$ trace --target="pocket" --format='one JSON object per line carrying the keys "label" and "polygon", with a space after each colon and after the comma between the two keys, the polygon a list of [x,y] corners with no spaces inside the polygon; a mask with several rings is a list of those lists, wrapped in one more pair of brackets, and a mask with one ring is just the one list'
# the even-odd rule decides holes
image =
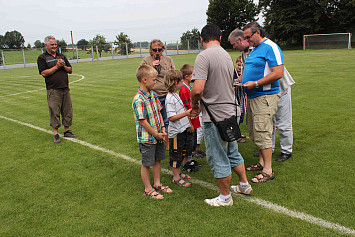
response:
{"label": "pocket", "polygon": [[254,127],[255,131],[260,132],[265,132],[269,130],[270,122],[270,114],[268,113],[258,113],[254,115]]}

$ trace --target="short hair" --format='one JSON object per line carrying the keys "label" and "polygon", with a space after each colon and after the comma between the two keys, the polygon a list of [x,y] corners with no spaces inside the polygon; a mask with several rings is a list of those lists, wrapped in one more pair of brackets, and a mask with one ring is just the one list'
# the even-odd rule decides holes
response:
{"label": "short hair", "polygon": [[166,51],[165,50],[165,46],[164,44],[161,40],[157,39],[155,39],[151,41],[149,47],[149,51],[151,56],[153,55],[152,52],[152,46],[155,42],[156,43],[160,46],[161,46],[163,50],[162,52]]}
{"label": "short hair", "polygon": [[47,45],[49,44],[49,40],[52,39],[56,40],[54,36],[46,36],[44,40],[44,44]]}
{"label": "short hair", "polygon": [[203,40],[203,41],[207,43],[208,42],[212,40],[215,40],[220,41],[221,34],[221,30],[220,29],[217,25],[213,24],[208,24],[202,28],[201,33],[201,37]]}
{"label": "short hair", "polygon": [[252,22],[248,23],[248,24],[244,26],[243,31],[245,31],[245,30],[250,28],[251,29],[251,33],[253,34],[257,32],[259,29],[260,31],[260,35],[261,37],[265,37],[265,32],[263,28],[256,22]]}
{"label": "short hair", "polygon": [[141,82],[143,78],[147,78],[147,77],[159,75],[158,74],[156,70],[156,69],[149,65],[145,64],[139,66],[136,72],[136,76],[138,81]]}
{"label": "short hair", "polygon": [[184,64],[180,70],[182,72],[183,76],[184,80],[185,78],[185,76],[190,75],[193,73],[193,68],[194,68],[193,66],[189,64],[185,64],[185,66]]}
{"label": "short hair", "polygon": [[240,38],[245,39],[244,36],[244,32],[241,30],[237,28],[231,32],[228,38],[229,43],[230,42],[232,38],[235,42],[236,41]]}
{"label": "short hair", "polygon": [[236,59],[236,63],[241,62],[242,62],[242,56],[240,56]]}
{"label": "short hair", "polygon": [[181,71],[177,70],[171,70],[167,72],[165,76],[165,85],[166,87],[169,92],[173,92],[175,87],[175,84],[179,82],[183,79],[183,75]]}

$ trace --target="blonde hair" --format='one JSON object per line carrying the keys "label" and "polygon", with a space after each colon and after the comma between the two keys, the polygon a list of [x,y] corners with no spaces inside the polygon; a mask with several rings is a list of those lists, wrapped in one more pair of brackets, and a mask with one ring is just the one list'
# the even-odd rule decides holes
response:
{"label": "blonde hair", "polygon": [[144,64],[140,66],[139,66],[136,72],[136,76],[138,81],[141,82],[142,79],[145,78],[153,76],[157,76],[158,73],[157,72],[153,67],[149,65]]}
{"label": "blonde hair", "polygon": [[149,47],[150,51],[150,55],[153,56],[152,51],[152,45],[155,43],[162,47],[163,50],[161,51],[163,52],[165,51],[165,47],[164,43],[160,40],[159,39],[155,39],[151,41]]}
{"label": "blonde hair", "polygon": [[242,62],[242,58],[243,57],[239,56],[236,61],[236,63],[241,62]]}
{"label": "blonde hair", "polygon": [[183,81],[183,75],[181,71],[177,70],[171,70],[167,72],[165,76],[165,85],[166,87],[169,92],[173,92],[175,88],[176,83],[179,83],[182,79]]}
{"label": "blonde hair", "polygon": [[193,72],[193,68],[194,68],[193,66],[189,64],[185,64],[185,66],[184,64],[180,70],[182,72],[183,76],[184,80],[185,78],[185,77],[192,74]]}

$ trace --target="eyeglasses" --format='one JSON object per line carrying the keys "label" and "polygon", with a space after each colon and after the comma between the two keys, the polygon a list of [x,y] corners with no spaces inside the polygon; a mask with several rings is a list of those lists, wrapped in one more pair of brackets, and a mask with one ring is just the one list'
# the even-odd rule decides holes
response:
{"label": "eyeglasses", "polygon": [[247,40],[249,40],[255,33],[255,32],[250,35],[248,36],[243,37]]}
{"label": "eyeglasses", "polygon": [[160,52],[164,49],[160,48],[155,48],[157,49],[152,49],[152,51],[156,52]]}

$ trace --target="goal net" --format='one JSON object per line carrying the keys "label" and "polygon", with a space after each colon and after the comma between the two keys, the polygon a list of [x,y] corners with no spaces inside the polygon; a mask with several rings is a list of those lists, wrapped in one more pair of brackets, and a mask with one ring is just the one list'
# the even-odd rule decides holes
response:
{"label": "goal net", "polygon": [[337,49],[344,48],[351,49],[351,33],[334,33],[332,34],[318,34],[304,35],[303,38],[303,48],[304,50],[309,49]]}

